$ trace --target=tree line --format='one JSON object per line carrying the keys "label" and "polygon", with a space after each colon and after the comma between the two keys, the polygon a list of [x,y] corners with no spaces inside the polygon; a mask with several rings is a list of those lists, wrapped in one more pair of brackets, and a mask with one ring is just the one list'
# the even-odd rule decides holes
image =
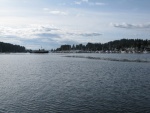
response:
{"label": "tree line", "polygon": [[0,42],[0,52],[26,52],[26,51],[25,47],[19,45],[15,45],[8,43]]}
{"label": "tree line", "polygon": [[137,51],[143,51],[149,48],[150,48],[150,40],[136,39],[123,39],[119,40],[116,40],[105,43],[90,43],[90,42],[85,45],[84,44],[70,45],[61,45],[61,47],[60,47],[55,50],[52,51],[59,51],[74,50],[92,51],[116,51],[114,50],[118,51],[122,51],[128,49],[126,48],[131,48]]}

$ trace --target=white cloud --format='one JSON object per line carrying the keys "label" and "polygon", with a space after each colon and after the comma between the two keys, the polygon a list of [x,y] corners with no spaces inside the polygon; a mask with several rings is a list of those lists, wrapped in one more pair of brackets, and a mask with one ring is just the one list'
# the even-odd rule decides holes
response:
{"label": "white cloud", "polygon": [[89,37],[101,36],[103,34],[97,33],[93,32],[95,33],[83,33],[79,34],[82,36]]}
{"label": "white cloud", "polygon": [[15,37],[26,40],[35,39],[40,38],[36,35],[38,34],[45,33],[53,33],[55,31],[60,30],[54,27],[49,25],[30,25],[25,27],[19,27],[21,28],[17,27],[9,27],[1,26],[0,29],[0,36],[3,37],[9,37],[7,36],[11,37]]}
{"label": "white cloud", "polygon": [[64,16],[68,15],[68,12],[57,10],[52,10],[48,8],[43,8],[43,10],[47,13],[55,15],[64,15]]}
{"label": "white cloud", "polygon": [[146,29],[150,28],[150,23],[142,24],[134,24],[124,23],[118,24],[120,23],[116,23],[114,24],[110,24],[117,28],[121,28],[132,29]]}
{"label": "white cloud", "polygon": [[77,36],[90,37],[101,36],[103,34],[94,32],[92,33],[81,33],[73,32],[75,33],[68,32],[67,35]]}
{"label": "white cloud", "polygon": [[88,4],[92,6],[102,6],[107,5],[105,3],[97,2],[89,2]]}
{"label": "white cloud", "polygon": [[98,6],[103,6],[107,4],[100,2],[92,2],[91,0],[91,2],[88,0],[82,0],[80,1],[75,1],[74,3],[78,5],[82,5],[80,4],[85,3],[89,5]]}
{"label": "white cloud", "polygon": [[74,4],[79,5],[81,5],[83,3],[89,3],[89,1],[87,0],[81,0],[79,1],[74,1]]}
{"label": "white cloud", "polygon": [[[35,25],[17,26],[19,25],[15,26],[10,26],[8,27],[0,25],[0,41],[5,42],[11,43],[14,44],[18,44],[26,47],[30,49],[37,48],[35,49],[39,48],[39,45],[43,45],[43,47],[46,46],[52,49],[52,44],[54,44],[53,46],[57,46],[59,44],[54,40],[57,38],[61,38],[61,35],[60,30],[53,26],[49,25],[33,24]],[[30,48],[31,46],[29,45],[35,45],[34,47]]]}
{"label": "white cloud", "polygon": [[0,41],[7,42],[14,44],[20,44],[27,47],[32,47],[29,45],[35,45],[35,49],[37,44],[37,48],[39,47],[38,45],[48,45],[55,44],[55,46],[57,46],[63,44],[68,44],[84,43],[88,41],[89,41],[88,38],[97,37],[102,35],[102,34],[94,32],[89,32],[73,31],[66,29],[59,29],[54,26],[48,25],[39,25],[33,24],[35,25],[21,26],[20,27],[18,26],[12,27],[0,26]]}
{"label": "white cloud", "polygon": [[68,13],[66,12],[61,11],[57,10],[53,10],[55,11],[49,11],[50,14],[59,15],[68,15]]}

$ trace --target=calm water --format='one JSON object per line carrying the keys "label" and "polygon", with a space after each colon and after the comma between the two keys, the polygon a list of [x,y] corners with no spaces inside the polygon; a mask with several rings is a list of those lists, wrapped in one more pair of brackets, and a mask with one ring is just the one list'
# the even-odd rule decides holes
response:
{"label": "calm water", "polygon": [[82,58],[74,58],[64,57],[62,56],[71,55],[88,56],[97,57],[116,58],[120,59],[124,58],[129,59],[140,59],[150,61],[150,54],[48,54],[44,55],[34,54],[0,54],[0,113],[150,113],[150,63],[126,62],[122,62],[102,60],[98,60]]}

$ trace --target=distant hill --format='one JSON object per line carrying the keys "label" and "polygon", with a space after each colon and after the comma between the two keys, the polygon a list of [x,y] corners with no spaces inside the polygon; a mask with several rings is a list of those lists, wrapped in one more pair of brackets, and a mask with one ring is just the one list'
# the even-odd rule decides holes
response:
{"label": "distant hill", "polygon": [[19,45],[15,45],[8,43],[0,42],[0,52],[5,52],[3,53],[8,52],[25,52],[26,51],[25,47]]}

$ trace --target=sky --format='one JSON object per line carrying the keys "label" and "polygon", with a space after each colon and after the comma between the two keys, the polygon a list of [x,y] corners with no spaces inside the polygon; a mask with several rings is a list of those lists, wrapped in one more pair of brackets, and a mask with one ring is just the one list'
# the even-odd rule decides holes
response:
{"label": "sky", "polygon": [[50,49],[48,50],[57,48],[61,45],[66,44],[81,44],[79,43],[85,44],[89,42],[96,43],[103,43],[124,38],[129,39],[150,39],[150,0],[0,0],[0,42],[5,42],[24,46],[28,49],[37,49],[41,48]]}

